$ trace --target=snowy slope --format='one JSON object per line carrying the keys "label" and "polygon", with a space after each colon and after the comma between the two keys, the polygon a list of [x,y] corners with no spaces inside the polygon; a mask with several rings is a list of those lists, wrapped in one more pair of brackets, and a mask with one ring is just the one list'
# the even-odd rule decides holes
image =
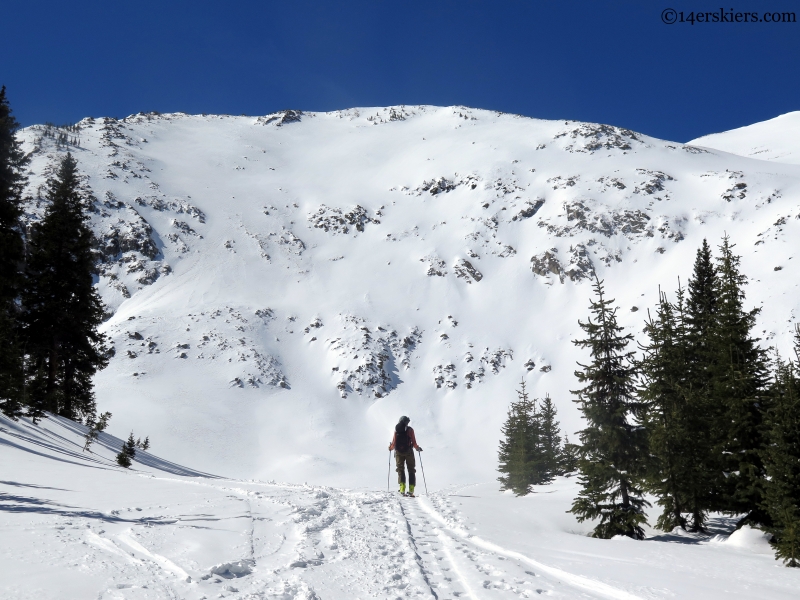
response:
{"label": "snowy slope", "polygon": [[800,119],[800,111],[794,111],[765,121],[721,133],[707,135],[688,142],[691,145],[719,150],[742,156],[790,164],[800,164]]}
{"label": "snowy slope", "polygon": [[[725,231],[737,242],[750,283],[748,301],[765,308],[759,322],[765,341],[787,353],[790,329],[800,309],[794,265],[800,230],[800,166],[759,160],[658,140],[620,128],[569,121],[545,121],[467,108],[415,106],[319,113],[284,112],[264,117],[135,115],[123,120],[87,119],[80,123],[80,147],[71,146],[96,202],[92,218],[104,255],[98,286],[113,314],[104,327],[116,351],[109,367],[96,377],[99,408],[112,411],[111,433],[149,435],[161,455],[178,463],[227,476],[371,488],[383,486],[391,428],[401,414],[412,416],[433,487],[494,479],[500,426],[521,378],[535,395],[552,394],[564,429],[572,439],[581,422],[569,392],[575,384],[577,320],[586,317],[593,272],[605,279],[610,295],[619,301],[621,322],[637,334],[660,285],[671,292],[689,274],[695,251],[705,236],[715,246]],[[26,150],[32,152],[28,219],[42,213],[41,184],[61,153],[44,126],[20,131]]]}
{"label": "snowy slope", "polygon": [[797,569],[778,568],[763,534],[746,528],[731,535],[733,519],[712,518],[710,536],[668,534],[637,542],[626,539],[601,540],[585,537],[592,525],[578,523],[565,511],[577,489],[573,480],[562,478],[522,499],[498,492],[493,484],[452,486],[415,499],[403,499],[383,491],[226,479],[192,471],[142,452],[129,472],[113,465],[112,459],[122,440],[103,434],[91,453],[82,452],[82,426],[54,417],[35,427],[25,420],[14,422],[0,416],[0,528],[3,532],[0,567],[0,597],[17,600],[118,600],[232,598],[243,600],[332,600],[417,598],[428,600],[536,598],[639,600],[665,598],[708,599],[796,598],[800,575]]}

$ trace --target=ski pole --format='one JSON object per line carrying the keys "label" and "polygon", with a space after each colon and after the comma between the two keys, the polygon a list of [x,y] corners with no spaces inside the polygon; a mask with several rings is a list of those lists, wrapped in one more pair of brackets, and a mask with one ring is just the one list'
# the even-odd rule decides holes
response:
{"label": "ski pole", "polygon": [[390,483],[391,463],[391,449],[389,452],[389,468],[387,472],[387,492],[391,491],[390,490]]}
{"label": "ski pole", "polygon": [[421,451],[418,450],[418,455],[420,460],[420,464],[423,477],[423,479],[426,491],[426,496],[429,495],[428,492],[427,485],[424,472],[424,467],[421,458]]}

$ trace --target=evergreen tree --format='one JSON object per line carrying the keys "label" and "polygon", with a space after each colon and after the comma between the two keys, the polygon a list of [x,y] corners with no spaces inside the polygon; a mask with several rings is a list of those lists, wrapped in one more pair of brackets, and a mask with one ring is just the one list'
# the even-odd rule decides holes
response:
{"label": "evergreen tree", "polygon": [[648,345],[643,346],[644,356],[640,364],[642,383],[639,396],[646,406],[644,423],[649,437],[650,462],[648,466],[647,489],[659,497],[658,504],[664,509],[655,526],[669,532],[676,527],[687,528],[683,513],[688,503],[686,497],[688,472],[691,468],[690,447],[693,442],[687,435],[685,420],[692,417],[687,413],[684,390],[685,360],[685,348],[674,308],[661,292],[655,318],[649,317],[645,327],[645,332],[649,339]]}
{"label": "evergreen tree", "polygon": [[534,404],[529,398],[524,381],[517,392],[518,400],[512,403],[508,410],[507,418],[501,430],[503,435],[498,453],[499,461],[498,471],[503,474],[498,479],[501,484],[501,489],[513,491],[515,495],[520,496],[529,493],[533,477],[532,470],[534,466],[531,459],[536,453],[537,436],[535,431]]}
{"label": "evergreen tree", "polygon": [[632,335],[623,335],[621,327],[617,323],[613,301],[605,298],[602,283],[596,277],[594,287],[597,298],[591,301],[590,308],[595,317],[579,323],[586,335],[585,339],[572,342],[579,347],[589,349],[592,361],[586,365],[578,363],[581,370],[575,372],[576,377],[585,387],[574,392],[588,426],[579,433],[583,446],[579,462],[581,490],[570,509],[580,521],[599,518],[600,522],[593,531],[593,537],[610,538],[618,534],[641,540],[644,536],[642,524],[646,522],[644,508],[649,505],[642,495],[641,480],[643,475],[646,450],[646,436],[643,428],[633,422],[640,407],[635,398],[634,381],[635,369],[632,363],[633,352],[626,350]]}
{"label": "evergreen tree", "polygon": [[93,285],[95,258],[92,250],[93,236],[87,224],[86,203],[80,191],[77,164],[71,154],[67,154],[61,162],[54,177],[47,181],[47,197],[49,203],[43,219],[32,228],[28,257],[27,284],[23,295],[26,350],[30,358],[29,373],[30,382],[29,399],[34,414],[40,416],[46,410],[73,419],[95,414],[95,402],[91,378],[97,370],[106,366],[104,336],[97,331],[104,314],[103,305]]}
{"label": "evergreen tree", "polygon": [[86,418],[86,424],[88,428],[87,432],[84,437],[85,439],[84,451],[89,450],[92,443],[98,439],[100,433],[106,429],[112,416],[110,412],[104,412],[96,420],[93,414]]}
{"label": "evergreen tree", "polygon": [[[548,396],[548,416],[538,410],[536,400],[530,400],[524,379],[517,393],[519,399],[511,404],[506,422],[502,429],[503,436],[499,451],[499,471],[504,474],[499,479],[502,489],[512,489],[516,495],[526,495],[530,490],[530,486],[550,483],[558,467],[558,424],[554,421],[555,410]],[[550,450],[545,439],[545,427],[547,427],[550,442],[555,444],[555,450]],[[550,419],[546,424],[545,418]]]}
{"label": "evergreen tree", "polygon": [[580,446],[569,442],[568,436],[565,436],[565,441],[559,456],[559,474],[564,475],[570,474],[576,472],[578,469],[580,453],[581,451]]}
{"label": "evergreen tree", "polygon": [[131,432],[127,441],[123,445],[122,449],[130,459],[134,459],[136,455],[137,443],[134,437],[133,431]]}
{"label": "evergreen tree", "polygon": [[28,162],[15,135],[19,125],[13,115],[3,86],[0,90],[0,258],[0,327],[0,411],[15,420],[20,414],[24,389],[23,353],[18,334],[18,302],[21,288],[24,248],[20,218],[22,214],[21,197],[25,183],[24,168]]}
{"label": "evergreen tree", "polygon": [[688,442],[684,465],[687,470],[682,484],[685,500],[684,509],[691,514],[690,530],[694,532],[704,531],[708,511],[722,509],[725,480],[720,450],[724,434],[720,425],[724,418],[724,405],[714,393],[712,383],[718,359],[713,342],[718,319],[719,283],[710,248],[705,238],[697,253],[692,275],[688,283],[688,295],[684,308],[682,291],[679,287],[677,315],[685,362],[682,389],[684,404],[684,434]]}
{"label": "evergreen tree", "polygon": [[726,476],[722,509],[726,512],[746,515],[739,523],[768,524],[768,515],[763,511],[764,479],[765,475],[762,454],[765,443],[762,421],[768,399],[764,392],[767,381],[767,371],[764,351],[756,344],[759,340],[751,335],[759,309],[745,311],[743,306],[745,297],[744,288],[747,278],[739,271],[740,257],[733,254],[729,238],[724,236],[718,261],[718,290],[717,321],[711,339],[715,356],[712,389],[715,405],[725,407],[722,417],[717,424],[720,429],[721,446],[718,450]]}
{"label": "evergreen tree", "polygon": [[[794,363],[783,363],[779,359],[772,387],[772,403],[767,415],[767,443],[764,455],[767,478],[765,482],[765,499],[763,507],[773,523],[769,528],[775,539],[776,557],[782,559],[787,566],[800,567],[800,434],[800,372]],[[797,346],[800,349],[800,339]]]}
{"label": "evergreen tree", "polygon": [[[537,399],[532,399],[530,403],[531,408],[528,419],[527,434],[527,460],[530,485],[540,485],[548,483],[553,479],[548,472],[545,447],[543,437],[543,415],[539,408]],[[521,388],[527,400],[524,380],[521,383]]]}
{"label": "evergreen tree", "polygon": [[123,449],[116,456],[116,463],[125,468],[129,468],[132,463],[131,459],[125,451],[123,446]]}
{"label": "evergreen tree", "polygon": [[539,416],[540,422],[541,457],[541,483],[549,483],[560,471],[561,446],[560,427],[556,419],[557,411],[549,395],[548,393],[540,404]]}

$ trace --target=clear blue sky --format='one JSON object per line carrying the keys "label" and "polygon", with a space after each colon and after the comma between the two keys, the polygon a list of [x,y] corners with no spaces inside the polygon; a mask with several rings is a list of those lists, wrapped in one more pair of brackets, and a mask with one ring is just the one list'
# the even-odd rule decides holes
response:
{"label": "clear blue sky", "polygon": [[48,121],[65,124],[87,116],[122,116],[146,110],[259,115],[285,108],[321,111],[350,107],[405,104],[464,105],[545,118],[572,119],[608,123],[677,141],[753,123],[800,108],[800,3],[783,0],[727,0],[725,11],[797,11],[799,23],[743,23],[663,24],[661,11],[720,11],[720,0],[600,0],[579,2],[567,0],[371,2],[192,0],[85,1],[15,0],[4,7],[0,43],[0,84],[5,84],[17,119],[24,125]]}

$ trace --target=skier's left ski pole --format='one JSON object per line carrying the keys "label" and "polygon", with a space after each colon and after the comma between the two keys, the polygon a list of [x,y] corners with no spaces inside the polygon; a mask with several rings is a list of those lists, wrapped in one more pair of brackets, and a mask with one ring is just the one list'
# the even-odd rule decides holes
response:
{"label": "skier's left ski pole", "polygon": [[421,468],[426,491],[426,496],[429,495],[428,492],[427,485],[424,472],[424,467],[422,463],[421,456],[421,451],[418,450],[418,455],[420,460],[420,464]]}
{"label": "skier's left ski pole", "polygon": [[387,492],[391,491],[390,490],[390,483],[391,463],[391,449],[389,452],[389,468],[387,472]]}

